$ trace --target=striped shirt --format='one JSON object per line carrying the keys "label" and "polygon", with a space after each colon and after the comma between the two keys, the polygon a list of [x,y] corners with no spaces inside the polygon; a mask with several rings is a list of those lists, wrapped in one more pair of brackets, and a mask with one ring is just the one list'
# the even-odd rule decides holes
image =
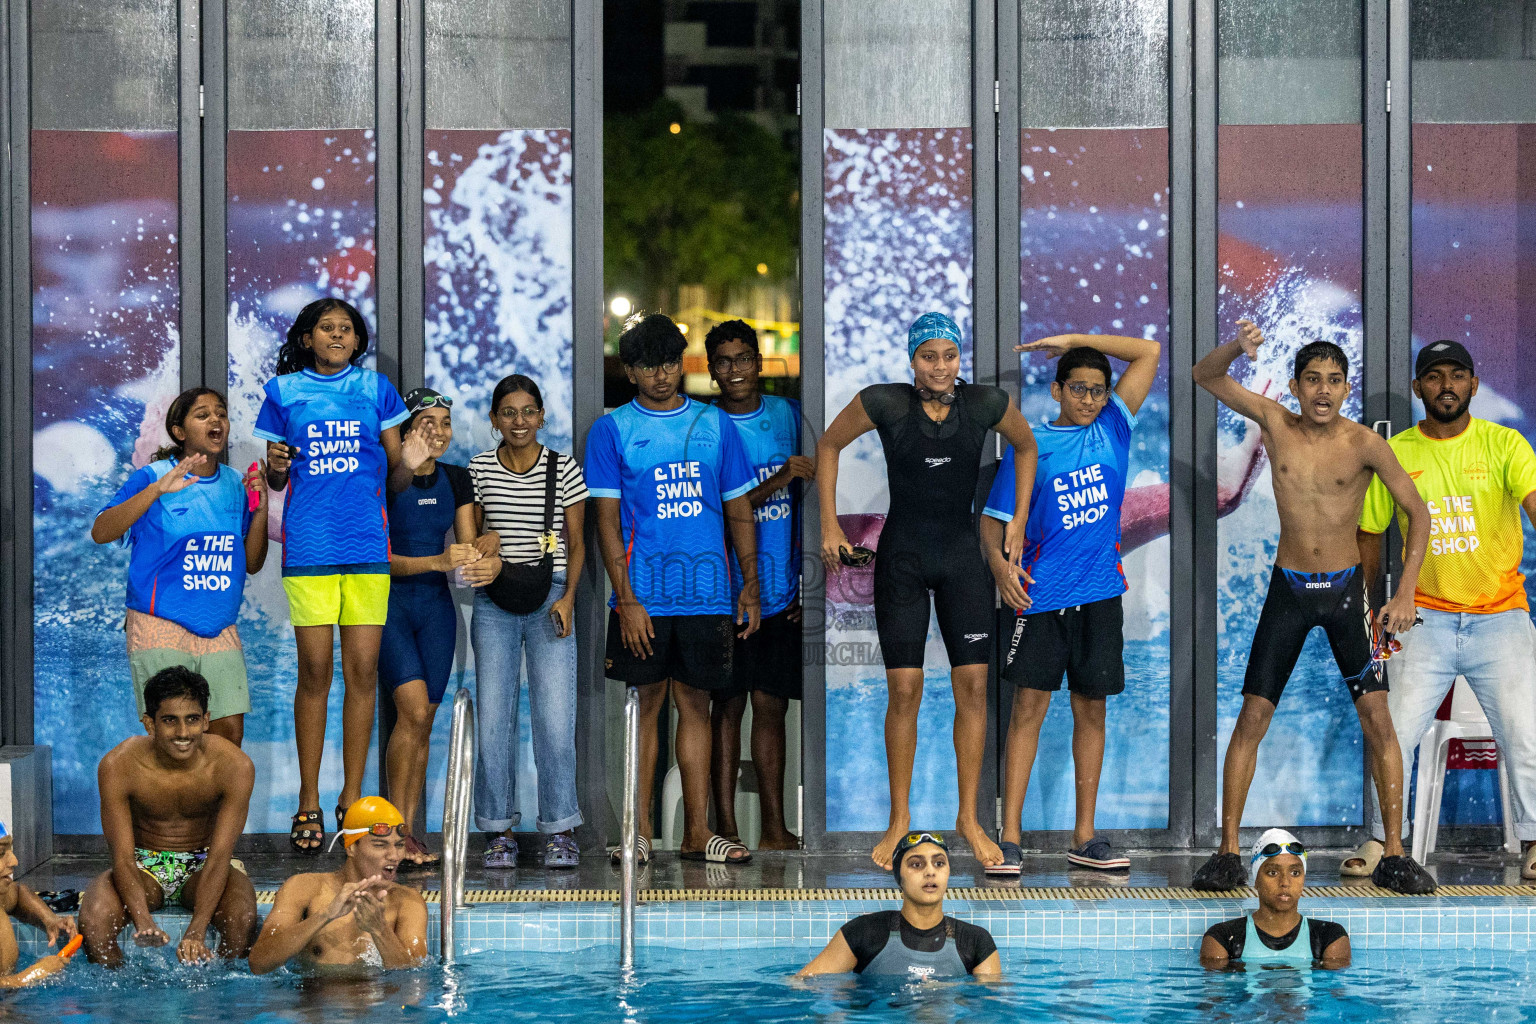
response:
{"label": "striped shirt", "polygon": [[[521,474],[510,472],[500,460],[496,448],[471,458],[468,468],[474,487],[475,501],[484,509],[484,529],[500,534],[500,555],[506,563],[536,563],[543,557],[537,540],[544,528],[546,449],[541,448],[538,460],[531,471]],[[563,509],[587,500],[589,493],[582,470],[571,456],[556,452],[557,477],[555,529],[561,533],[553,564],[554,572],[564,572],[567,564]]]}

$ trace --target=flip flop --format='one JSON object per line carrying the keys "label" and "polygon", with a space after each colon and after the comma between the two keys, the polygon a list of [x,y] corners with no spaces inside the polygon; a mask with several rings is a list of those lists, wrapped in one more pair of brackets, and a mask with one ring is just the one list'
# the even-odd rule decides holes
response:
{"label": "flip flop", "polygon": [[[717,835],[711,835],[703,851],[684,851],[679,853],[680,859],[688,861],[703,861],[709,863],[735,865],[741,865],[751,862],[751,851],[739,842],[733,842]],[[740,850],[746,856],[734,857],[730,855]]]}
{"label": "flip flop", "polygon": [[1020,845],[1006,841],[999,844],[1004,859],[1000,864],[984,866],[984,872],[987,876],[1002,877],[1018,877],[1021,872],[1023,851]]}
{"label": "flip flop", "polygon": [[[1371,878],[1381,860],[1384,852],[1383,842],[1373,839],[1366,839],[1354,853],[1340,865],[1340,875],[1344,877]],[[1350,866],[1350,860],[1359,860],[1363,862],[1361,866]]]}
{"label": "flip flop", "polygon": [[1107,839],[1095,836],[1080,847],[1067,853],[1067,861],[1073,866],[1102,871],[1129,871],[1130,860],[1122,855],[1116,855]]}
{"label": "flip flop", "polygon": [[399,865],[400,870],[414,870],[429,869],[437,866],[440,861],[440,856],[431,852],[417,839],[412,835],[406,835],[404,838],[408,852],[423,857],[420,861],[402,860]]}
{"label": "flip flop", "polygon": [[[649,839],[641,836],[637,838],[637,855],[636,860],[637,866],[643,866],[649,862],[651,854],[651,844]],[[612,867],[617,868],[621,866],[622,847],[615,847],[610,852],[610,862]]]}
{"label": "flip flop", "polygon": [[[320,810],[305,811],[301,810],[291,817],[290,843],[294,850],[307,856],[317,856],[324,847],[325,831],[323,827],[323,814]],[[300,845],[308,842],[315,842],[314,846]]]}
{"label": "flip flop", "polygon": [[1536,842],[1523,851],[1521,876],[1522,880],[1536,880]]}

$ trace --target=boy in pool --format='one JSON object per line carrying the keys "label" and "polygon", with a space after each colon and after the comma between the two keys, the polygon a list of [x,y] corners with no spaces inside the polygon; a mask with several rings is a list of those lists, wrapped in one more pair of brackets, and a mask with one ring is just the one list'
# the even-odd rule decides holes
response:
{"label": "boy in pool", "polygon": [[1252,914],[1212,926],[1203,937],[1200,955],[1201,965],[1214,969],[1224,968],[1236,961],[1246,964],[1290,964],[1300,966],[1312,964],[1331,969],[1347,967],[1351,959],[1350,941],[1344,927],[1334,922],[1310,919],[1300,914],[1298,907],[1305,881],[1307,852],[1289,831],[1272,828],[1261,835],[1253,848],[1250,864],[1250,883],[1258,894],[1259,906]]}
{"label": "boy in pool", "polygon": [[893,872],[902,896],[901,910],[876,912],[858,917],[844,925],[817,957],[798,972],[798,976],[850,973],[918,979],[965,976],[993,979],[1001,976],[1000,958],[991,936],[984,928],[943,915],[943,902],[950,874],[947,843],[940,833],[913,832],[900,839],[893,853]]}
{"label": "boy in pool", "polygon": [[[18,862],[13,849],[14,839],[0,821],[0,989],[12,989],[30,986],[63,969],[79,945],[75,920],[71,917],[56,915],[31,889],[14,880]],[[42,957],[23,972],[12,974],[20,955],[11,920],[12,916],[36,926],[48,935],[50,948],[65,939],[60,952]]]}
{"label": "boy in pool", "polygon": [[[1372,624],[1354,534],[1373,475],[1378,477],[1408,518],[1401,585],[1373,619],[1381,634],[1406,633],[1415,626],[1414,589],[1429,541],[1429,510],[1385,439],[1340,412],[1350,392],[1347,355],[1336,345],[1318,340],[1298,351],[1289,387],[1301,410],[1297,414],[1241,385],[1227,373],[1239,353],[1255,359],[1265,339],[1253,322],[1239,320],[1237,338],[1213,350],[1193,368],[1194,381],[1235,412],[1258,423],[1270,461],[1273,488],[1281,529],[1269,590],[1255,627],[1242,691],[1243,702],[1223,763],[1222,838],[1220,848],[1196,873],[1191,885],[1199,890],[1222,891],[1241,887],[1245,876],[1239,855],[1239,829],[1261,742],[1310,632],[1319,626],[1326,632],[1339,673],[1359,717],[1369,763],[1385,821],[1400,822],[1404,795],[1402,759],[1387,702],[1388,676],[1373,645]],[[1435,880],[1405,852],[1396,825],[1388,833],[1372,881],[1402,894],[1433,892]]]}
{"label": "boy in pool", "polygon": [[210,923],[220,934],[218,954],[227,960],[245,957],[257,922],[255,891],[239,863],[233,860],[234,846],[245,825],[254,778],[253,761],[232,742],[208,732],[209,686],[202,676],[183,666],[170,666],[151,677],[144,688],[146,736],[129,737],[106,754],[98,767],[101,818],[113,865],[92,882],[81,899],[80,926],[91,962],[116,967],[124,961],[117,936],[129,922],[136,928],[135,944],[142,947],[162,946],[170,941],[151,913],[176,902],[193,914],[176,949],[182,963],[202,963],[214,958],[204,941]]}
{"label": "boy in pool", "polygon": [[266,974],[293,960],[307,968],[366,966],[388,970],[416,967],[427,959],[427,906],[418,891],[395,883],[396,872],[406,853],[407,826],[399,811],[385,799],[371,795],[354,802],[346,811],[339,834],[344,843],[345,861],[335,872],[297,874],[284,883],[275,896],[273,908],[249,957],[253,974]]}

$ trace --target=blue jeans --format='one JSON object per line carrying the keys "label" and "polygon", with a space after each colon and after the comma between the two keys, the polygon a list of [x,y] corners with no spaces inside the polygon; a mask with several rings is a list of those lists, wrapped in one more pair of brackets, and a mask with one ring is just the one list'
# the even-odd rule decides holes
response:
{"label": "blue jeans", "polygon": [[550,834],[573,828],[584,821],[578,807],[575,765],[575,726],[577,695],[577,652],[574,634],[561,639],[548,611],[565,589],[565,574],[556,573],[546,602],[536,611],[525,616],[506,613],[480,591],[475,594],[471,635],[476,664],[476,757],[474,795],[476,827],[485,832],[502,832],[520,823],[516,805],[517,757],[519,745],[518,701],[522,662],[526,653],[534,759],[538,778],[539,832]]}
{"label": "blue jeans", "polygon": [[[1432,723],[1437,710],[1459,674],[1466,678],[1489,722],[1500,757],[1506,765],[1510,781],[1516,836],[1522,840],[1536,840],[1536,632],[1525,609],[1488,614],[1459,613],[1419,608],[1423,623],[1401,636],[1402,650],[1387,663],[1390,712],[1402,752],[1405,778],[1402,835],[1408,835],[1407,779],[1412,769],[1414,751]],[[1377,801],[1371,798],[1371,835],[1380,839],[1386,833]]]}

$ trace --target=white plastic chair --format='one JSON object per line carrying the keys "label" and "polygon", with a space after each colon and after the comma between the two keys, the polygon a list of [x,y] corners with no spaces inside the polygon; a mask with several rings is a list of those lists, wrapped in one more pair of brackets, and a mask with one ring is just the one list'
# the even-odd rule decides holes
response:
{"label": "white plastic chair", "polygon": [[[761,834],[761,819],[757,773],[751,760],[743,760],[740,764],[736,794],[736,818],[741,840],[749,849],[755,849]],[[660,849],[677,849],[680,845],[683,827],[683,798],[680,768],[673,764],[664,778],[662,796],[662,828]]]}
{"label": "white plastic chair", "polygon": [[[1450,740],[1493,742],[1493,736],[1488,721],[1465,678],[1458,676],[1453,685],[1448,718],[1436,718],[1418,746],[1417,792],[1412,829],[1412,857],[1421,863],[1436,847]],[[1506,851],[1519,854],[1521,846],[1515,835],[1513,809],[1508,775],[1503,755],[1499,753],[1497,766]]]}

